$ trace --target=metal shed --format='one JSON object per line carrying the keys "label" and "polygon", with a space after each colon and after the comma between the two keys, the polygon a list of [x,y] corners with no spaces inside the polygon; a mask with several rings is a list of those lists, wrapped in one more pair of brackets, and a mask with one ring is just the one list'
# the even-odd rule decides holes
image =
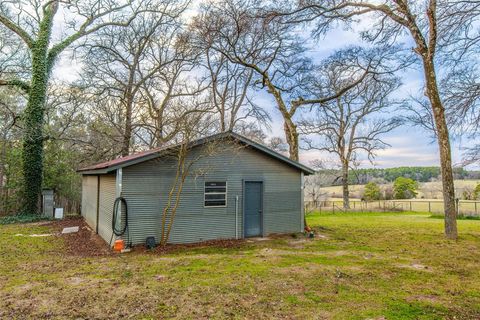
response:
{"label": "metal shed", "polygon": [[[190,142],[186,158],[191,168],[183,185],[178,207],[169,239],[169,243],[190,243],[216,239],[228,239],[263,236],[278,233],[301,232],[304,228],[303,195],[304,175],[314,174],[313,170],[270,149],[233,132],[225,132]],[[171,151],[179,146],[172,146],[164,148],[158,148],[87,167],[79,170],[82,175],[82,214],[89,225],[108,243],[112,244],[112,227],[113,205],[116,198],[121,196],[126,200],[128,211],[129,241],[133,244],[145,243],[146,237],[152,236],[160,240],[162,213],[174,180],[178,162]]]}

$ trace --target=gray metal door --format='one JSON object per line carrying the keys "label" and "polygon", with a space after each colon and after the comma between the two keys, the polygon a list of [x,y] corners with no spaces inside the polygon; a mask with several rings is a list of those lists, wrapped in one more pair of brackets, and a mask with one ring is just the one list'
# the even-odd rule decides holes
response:
{"label": "gray metal door", "polygon": [[263,183],[259,181],[252,181],[250,182],[246,181],[244,193],[245,197],[244,202],[244,210],[245,224],[244,231],[245,237],[249,237],[262,236],[262,215],[263,207],[262,203],[263,193]]}

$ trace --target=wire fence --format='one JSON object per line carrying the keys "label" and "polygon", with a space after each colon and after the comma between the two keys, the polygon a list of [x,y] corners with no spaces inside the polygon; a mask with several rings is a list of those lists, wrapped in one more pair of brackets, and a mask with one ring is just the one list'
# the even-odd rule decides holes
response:
{"label": "wire fence", "polygon": [[[350,199],[350,209],[343,209],[343,200],[310,201],[305,202],[307,212],[318,211],[342,212],[349,211],[355,212],[378,211],[388,212],[396,211],[428,212],[434,214],[444,214],[444,205],[443,200],[389,200],[367,201],[363,201],[355,199]],[[456,200],[457,214],[467,216],[480,216],[480,201],[460,200]]]}

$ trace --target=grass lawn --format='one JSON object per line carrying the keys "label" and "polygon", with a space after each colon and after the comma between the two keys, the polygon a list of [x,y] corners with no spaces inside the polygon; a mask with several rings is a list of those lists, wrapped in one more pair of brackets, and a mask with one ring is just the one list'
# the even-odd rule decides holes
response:
{"label": "grass lawn", "polygon": [[190,249],[162,255],[142,252],[94,257],[81,257],[68,254],[61,237],[28,237],[15,234],[41,234],[50,232],[49,227],[36,224],[10,225],[0,226],[0,318],[116,319],[120,318],[147,319],[177,318],[182,319],[216,318],[221,319],[268,319],[480,319],[480,221],[462,220],[458,222],[461,236],[457,242],[443,239],[443,221],[426,215],[402,213],[352,213],[347,214],[318,214],[309,216],[309,223],[323,236],[310,241],[301,236],[246,243],[236,248],[217,248],[213,247]]}

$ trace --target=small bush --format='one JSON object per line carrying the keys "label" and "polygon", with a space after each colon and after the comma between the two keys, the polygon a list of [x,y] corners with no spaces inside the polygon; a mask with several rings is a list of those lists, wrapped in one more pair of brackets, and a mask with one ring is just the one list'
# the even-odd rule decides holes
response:
{"label": "small bush", "polygon": [[22,214],[18,215],[14,215],[2,217],[0,217],[0,225],[14,224],[19,223],[26,223],[35,222],[39,221],[50,220],[50,218],[40,215],[35,214],[35,215],[29,214],[31,215],[25,214]]}
{"label": "small bush", "polygon": [[365,186],[363,198],[367,201],[378,200],[380,199],[381,195],[380,187],[374,182],[370,182],[365,185]]}
{"label": "small bush", "polygon": [[390,200],[394,199],[394,194],[392,186],[388,185],[389,186],[385,186],[383,191],[384,193],[384,199],[386,200]]}
{"label": "small bush", "polygon": [[418,184],[415,180],[408,178],[403,177],[399,177],[395,179],[393,186],[394,194],[394,198],[397,199],[408,199],[415,198],[418,193],[417,192],[418,188]]}
{"label": "small bush", "polygon": [[476,184],[478,185],[476,186],[473,192],[472,199],[473,200],[480,200],[480,184]]}

